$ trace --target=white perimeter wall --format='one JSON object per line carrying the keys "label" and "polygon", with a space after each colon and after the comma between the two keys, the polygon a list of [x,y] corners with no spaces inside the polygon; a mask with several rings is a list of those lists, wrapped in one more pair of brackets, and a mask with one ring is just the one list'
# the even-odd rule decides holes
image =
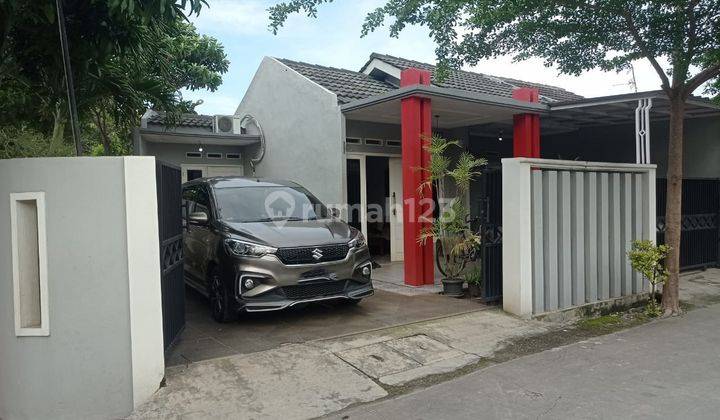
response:
{"label": "white perimeter wall", "polygon": [[[0,160],[0,316],[0,418],[7,420],[21,418],[115,418],[127,415],[157,389],[164,374],[159,256],[154,157],[118,157],[114,158],[53,158]],[[44,191],[46,207],[47,265],[49,336],[16,337],[14,327],[11,248],[10,193]]]}
{"label": "white perimeter wall", "polygon": [[[235,115],[240,117],[251,115],[257,119],[265,135],[266,149],[264,159],[256,166],[256,176],[291,180],[303,185],[325,203],[334,204],[343,202],[345,165],[343,123],[336,95],[286,66],[274,58],[264,57]],[[246,176],[251,176],[252,172],[248,160],[257,153],[255,149],[249,146],[243,156]]]}
{"label": "white perimeter wall", "polygon": [[626,255],[633,240],[655,239],[655,165],[642,165],[518,158],[502,159],[503,184],[503,306],[506,311],[523,316],[535,315],[644,292],[646,285],[642,278],[632,270]]}

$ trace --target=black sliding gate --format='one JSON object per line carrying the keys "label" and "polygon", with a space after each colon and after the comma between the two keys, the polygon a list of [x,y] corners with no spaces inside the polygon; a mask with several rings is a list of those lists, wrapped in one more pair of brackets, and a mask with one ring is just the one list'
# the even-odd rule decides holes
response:
{"label": "black sliding gate", "polygon": [[[483,302],[493,302],[500,301],[502,297],[502,173],[500,168],[485,169],[478,179],[479,185],[479,197],[475,203],[479,208],[479,228],[482,235],[481,260],[484,283],[482,297]],[[477,231],[477,227],[473,226],[473,230]]]}
{"label": "black sliding gate", "polygon": [[185,327],[185,295],[182,239],[183,227],[181,180],[181,171],[179,167],[160,161],[156,161],[156,173],[160,254],[164,347],[166,351]]}
{"label": "black sliding gate", "polygon": [[[720,179],[684,179],[683,184],[681,241],[680,252],[680,265],[682,270],[712,267],[720,264]],[[656,203],[657,207],[657,243],[664,243],[665,237],[665,216],[667,192],[667,179],[657,179]]]}

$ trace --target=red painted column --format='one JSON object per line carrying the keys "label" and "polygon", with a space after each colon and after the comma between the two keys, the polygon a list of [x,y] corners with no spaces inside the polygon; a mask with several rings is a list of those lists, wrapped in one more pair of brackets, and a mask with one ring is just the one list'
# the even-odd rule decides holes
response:
{"label": "red painted column", "polygon": [[[513,132],[513,152],[514,157],[527,157],[540,158],[540,118],[538,114],[533,114],[525,113],[519,114],[513,116],[514,127]],[[511,93],[514,99],[530,102],[539,102],[539,93],[537,88],[530,88],[525,87],[516,89]]]}
{"label": "red painted column", "polygon": [[[424,245],[419,243],[418,239],[424,227],[428,227],[431,222],[432,212],[432,188],[426,187],[422,194],[417,190],[427,178],[427,174],[419,168],[429,168],[430,156],[423,146],[427,143],[431,134],[431,106],[430,99],[414,96],[401,99],[401,133],[402,155],[403,199],[404,278],[404,282],[409,285],[417,286],[434,283],[433,241],[427,241]],[[420,84],[429,85],[431,72],[410,68],[402,71],[400,85],[402,87]]]}

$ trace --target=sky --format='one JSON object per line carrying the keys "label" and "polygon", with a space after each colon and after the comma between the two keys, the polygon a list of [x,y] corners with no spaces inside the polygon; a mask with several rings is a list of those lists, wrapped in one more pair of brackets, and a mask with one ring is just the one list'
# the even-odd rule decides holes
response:
{"label": "sky", "polygon": [[[223,44],[230,62],[230,69],[223,77],[223,85],[216,92],[203,91],[183,91],[184,99],[204,100],[195,110],[203,114],[234,114],[263,57],[270,56],[359,71],[373,51],[429,63],[435,63],[434,44],[423,27],[407,27],[397,38],[390,38],[387,28],[382,28],[363,38],[359,35],[365,14],[383,4],[385,0],[339,0],[321,7],[316,19],[300,14],[291,16],[276,36],[268,30],[268,13],[265,9],[281,0],[208,0],[209,8],[203,8],[199,17],[191,18],[199,33],[215,37]],[[510,56],[483,61],[468,70],[558,86],[587,97],[601,96],[633,92],[630,71],[623,73],[592,71],[578,77],[562,75],[556,69],[545,67],[539,58],[513,63]],[[638,91],[659,89],[660,82],[657,75],[647,62],[639,61],[634,64]]]}

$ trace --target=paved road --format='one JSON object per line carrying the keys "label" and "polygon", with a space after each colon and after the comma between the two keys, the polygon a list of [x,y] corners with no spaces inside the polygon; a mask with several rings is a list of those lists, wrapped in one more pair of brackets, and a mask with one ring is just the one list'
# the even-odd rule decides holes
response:
{"label": "paved road", "polygon": [[510,361],[445,383],[394,399],[361,406],[337,416],[353,419],[467,419],[490,418],[701,418],[720,419],[720,304],[693,311],[682,317],[663,320],[629,330]]}

